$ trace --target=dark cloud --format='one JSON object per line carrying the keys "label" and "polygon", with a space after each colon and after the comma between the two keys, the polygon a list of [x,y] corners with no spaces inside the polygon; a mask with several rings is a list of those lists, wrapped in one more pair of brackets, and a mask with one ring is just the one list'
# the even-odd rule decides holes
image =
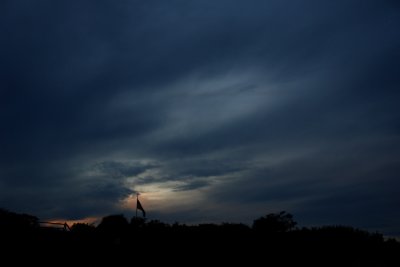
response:
{"label": "dark cloud", "polygon": [[168,165],[169,171],[171,172],[175,171],[177,177],[204,177],[221,176],[226,175],[240,171],[247,167],[242,165],[244,164],[240,162],[235,162],[232,160],[226,160],[216,159],[212,160],[201,158],[199,159],[184,159],[177,162],[170,162]]}
{"label": "dark cloud", "polygon": [[180,191],[193,190],[205,187],[209,185],[210,185],[210,181],[202,180],[197,180],[199,179],[188,182],[183,185],[177,186],[179,187],[174,188],[175,191]]}
{"label": "dark cloud", "polygon": [[93,168],[103,174],[109,176],[113,178],[124,178],[133,177],[145,172],[147,170],[156,167],[156,165],[152,164],[148,164],[133,162],[126,162],[108,161],[104,161],[99,163],[95,164]]}
{"label": "dark cloud", "polygon": [[[3,179],[2,194],[0,198],[1,203],[18,211],[27,211],[39,215],[42,219],[55,218],[61,218],[78,219],[90,216],[101,216],[105,213],[111,213],[122,209],[119,206],[123,200],[135,192],[126,185],[126,176],[113,176],[114,173],[102,172],[97,171],[93,173],[93,168],[72,170],[72,166],[58,164],[58,165],[45,167],[40,166],[35,169],[27,168],[19,171],[13,170],[7,173],[8,177],[14,178],[14,180]],[[133,170],[128,171],[126,166],[117,174],[132,174]]]}
{"label": "dark cloud", "polygon": [[[310,224],[322,222],[322,218],[342,218],[346,223],[396,232],[392,226],[399,220],[393,208],[399,199],[391,190],[398,187],[396,161],[399,157],[398,64],[400,59],[399,6],[396,1],[337,1],[330,3],[312,0],[302,1],[186,1],[120,1],[116,3],[105,1],[35,1],[3,1],[0,5],[0,122],[0,206],[41,216],[74,218],[103,215],[122,210],[120,202],[137,190],[169,190],[188,198],[185,204],[194,206],[174,212],[172,206],[163,211],[154,204],[154,213],[165,219],[166,213],[191,221],[211,219],[244,219],[260,216],[272,207],[297,210],[301,219]],[[218,202],[220,211],[209,206],[212,200]],[[382,210],[381,218],[370,214]],[[227,206],[237,206],[235,213]],[[198,198],[188,199],[189,192]],[[350,213],[357,209],[357,218]]]}
{"label": "dark cloud", "polygon": [[298,216],[304,221],[304,224],[333,224],[350,225],[357,224],[358,226],[369,230],[378,229],[389,235],[399,236],[399,232],[393,225],[399,222],[396,210],[391,207],[399,206],[399,200],[396,190],[392,187],[398,184],[396,176],[398,172],[398,167],[391,164],[372,171],[369,175],[362,176],[363,181],[349,186],[340,186],[335,189],[331,188],[318,198],[313,199],[298,212]]}

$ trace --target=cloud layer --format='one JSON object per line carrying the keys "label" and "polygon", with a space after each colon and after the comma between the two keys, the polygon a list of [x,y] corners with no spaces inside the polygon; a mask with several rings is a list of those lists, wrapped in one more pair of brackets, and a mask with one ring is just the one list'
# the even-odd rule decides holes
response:
{"label": "cloud layer", "polygon": [[261,215],[283,209],[293,213],[301,224],[335,223],[352,225],[398,235],[400,218],[396,212],[400,199],[394,189],[399,187],[400,130],[398,105],[400,78],[398,73],[400,57],[399,6],[395,1],[338,1],[331,3],[316,1],[167,1],[120,1],[113,3],[106,1],[34,1],[3,1],[0,10],[0,32],[2,37],[0,57],[0,116],[2,125],[0,135],[0,206],[14,210],[36,214],[41,217],[76,219],[122,212],[133,214],[132,197],[136,191],[142,192],[142,201],[149,214],[166,220],[188,222],[233,220],[247,222]]}

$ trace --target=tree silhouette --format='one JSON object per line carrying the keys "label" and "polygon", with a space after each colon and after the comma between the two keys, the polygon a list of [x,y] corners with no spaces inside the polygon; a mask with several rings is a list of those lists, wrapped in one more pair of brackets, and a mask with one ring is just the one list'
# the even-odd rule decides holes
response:
{"label": "tree silhouette", "polygon": [[132,227],[136,229],[136,228],[140,228],[144,226],[146,221],[146,219],[141,217],[135,217],[137,216],[133,217],[132,216],[130,223]]}
{"label": "tree silhouette", "polygon": [[94,232],[96,229],[94,225],[86,224],[88,223],[76,223],[71,226],[71,232],[75,234],[82,235],[86,235],[94,233]]}
{"label": "tree silhouette", "polygon": [[97,229],[102,233],[103,233],[115,236],[120,236],[126,232],[128,228],[129,224],[127,220],[124,216],[125,215],[119,214],[121,215],[110,215],[103,218],[101,222],[98,226]]}
{"label": "tree silhouette", "polygon": [[[0,243],[4,249],[0,258],[0,264],[6,265],[6,260],[13,260],[12,266],[27,265],[54,266],[53,258],[63,258],[63,265],[74,265],[78,262],[88,266],[131,266],[133,260],[139,264],[141,260],[146,264],[161,258],[165,266],[188,265],[187,258],[196,259],[196,264],[209,265],[212,260],[228,265],[244,262],[248,265],[258,265],[262,263],[273,266],[276,261],[280,266],[368,266],[398,266],[398,255],[400,255],[400,243],[394,239],[385,240],[381,234],[373,233],[347,226],[326,226],[310,228],[295,228],[296,224],[291,214],[284,211],[277,213],[271,213],[254,220],[252,228],[247,225],[231,223],[187,225],[177,223],[169,224],[156,220],[147,221],[143,218],[132,218],[130,224],[123,215],[112,215],[104,217],[98,226],[79,223],[73,225],[70,232],[58,228],[40,227],[35,216],[15,213],[0,209]],[[32,255],[32,257],[11,257],[16,253],[23,255]],[[10,254],[11,259],[6,258]]]}
{"label": "tree silhouette", "polygon": [[28,230],[33,229],[39,227],[39,221],[37,217],[31,215],[25,214],[18,214],[4,209],[0,209],[0,229],[5,230]]}
{"label": "tree silhouette", "polygon": [[293,229],[297,224],[293,219],[293,215],[289,214],[291,213],[286,213],[286,211],[282,211],[279,213],[271,213],[267,215],[254,220],[252,228],[256,231],[259,231],[271,233],[281,233],[286,232]]}

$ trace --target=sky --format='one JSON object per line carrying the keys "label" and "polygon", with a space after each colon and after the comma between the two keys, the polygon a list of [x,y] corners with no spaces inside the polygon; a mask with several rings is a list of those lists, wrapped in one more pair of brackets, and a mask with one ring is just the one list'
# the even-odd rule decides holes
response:
{"label": "sky", "polygon": [[104,1],[4,0],[0,5],[0,207],[37,216],[43,220],[59,219],[76,221],[122,213],[129,218],[135,214],[137,191],[149,219],[186,223],[219,222],[251,222],[260,216],[284,210],[292,214],[300,226],[348,225],[400,237],[400,74],[400,3],[394,0],[345,0],[331,1],[309,0],[224,0],[186,1],[182,0]]}

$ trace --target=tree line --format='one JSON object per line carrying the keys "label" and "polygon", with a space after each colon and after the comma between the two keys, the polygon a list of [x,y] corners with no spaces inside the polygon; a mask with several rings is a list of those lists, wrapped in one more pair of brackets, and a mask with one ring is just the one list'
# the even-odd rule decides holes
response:
{"label": "tree line", "polygon": [[147,220],[140,217],[134,217],[129,220],[122,214],[105,216],[97,226],[83,223],[76,223],[68,228],[60,227],[42,227],[38,218],[27,214],[20,214],[0,209],[0,224],[1,244],[4,262],[11,255],[26,255],[22,257],[11,257],[15,265],[28,263],[54,266],[55,262],[61,260],[63,264],[80,264],[90,266],[110,265],[115,266],[132,266],[138,263],[172,265],[212,265],[217,262],[224,264],[236,264],[241,262],[250,265],[274,266],[278,264],[282,266],[304,265],[313,266],[399,266],[400,243],[393,239],[385,239],[382,234],[369,232],[352,227],[335,225],[309,228],[305,227],[299,228],[292,215],[284,211],[265,215],[254,220],[251,226],[239,223],[229,223],[189,225],[177,223],[170,224],[155,220]]}

